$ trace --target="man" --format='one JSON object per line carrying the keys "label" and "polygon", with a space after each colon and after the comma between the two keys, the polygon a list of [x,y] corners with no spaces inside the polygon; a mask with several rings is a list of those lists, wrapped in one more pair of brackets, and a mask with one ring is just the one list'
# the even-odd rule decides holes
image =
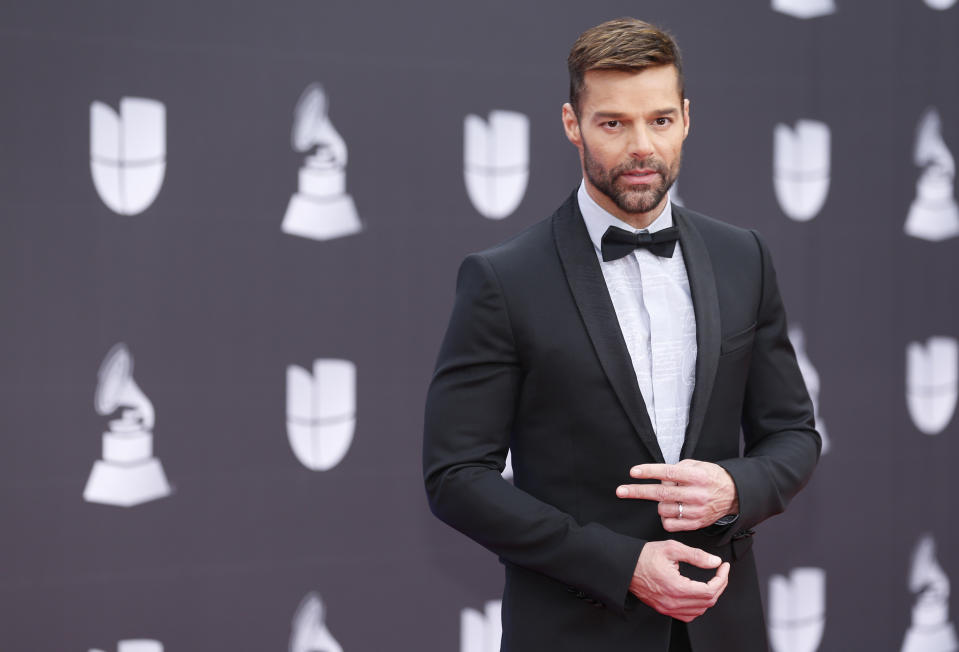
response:
{"label": "man", "polygon": [[[767,650],[765,627],[751,543],[754,525],[779,512],[809,480],[822,445],[813,423],[812,408],[787,336],[785,316],[768,250],[758,235],[672,205],[667,192],[679,172],[682,145],[691,125],[678,49],[670,36],[643,21],[619,18],[585,31],[569,53],[570,97],[561,114],[566,135],[579,152],[584,177],[580,188],[549,218],[491,250],[468,257],[460,269],[456,301],[427,400],[423,467],[431,508],[437,516],[496,553],[507,567],[503,603],[503,649],[523,651]],[[500,477],[511,448],[515,486]]]}

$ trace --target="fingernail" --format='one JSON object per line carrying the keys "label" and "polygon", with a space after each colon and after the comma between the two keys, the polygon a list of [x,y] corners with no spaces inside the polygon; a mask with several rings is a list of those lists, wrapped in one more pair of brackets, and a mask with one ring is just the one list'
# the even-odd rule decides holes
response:
{"label": "fingernail", "polygon": [[619,497],[627,497],[628,495],[628,490],[625,486],[621,486],[616,489],[616,495]]}
{"label": "fingernail", "polygon": [[710,560],[710,564],[711,563],[718,565],[721,563],[721,559],[719,557],[715,556],[711,556]]}
{"label": "fingernail", "polygon": [[637,466],[630,468],[630,474],[634,477],[639,477],[642,475],[642,471],[641,467]]}

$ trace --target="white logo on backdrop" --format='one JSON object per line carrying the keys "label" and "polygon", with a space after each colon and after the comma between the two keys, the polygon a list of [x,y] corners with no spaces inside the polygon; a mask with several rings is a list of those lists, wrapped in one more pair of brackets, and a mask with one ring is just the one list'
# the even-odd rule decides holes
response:
{"label": "white logo on backdrop", "polygon": [[789,338],[795,350],[797,361],[813,406],[816,427],[822,439],[822,447],[821,452],[825,455],[829,450],[831,445],[825,425],[820,415],[820,377],[808,356],[805,345],[805,337],[802,330],[798,325],[789,328]]}
{"label": "white logo on backdrop", "polygon": [[912,619],[910,628],[906,632],[901,652],[953,652],[959,649],[955,628],[949,619],[950,581],[937,560],[934,539],[929,535],[922,535],[914,551],[909,581],[910,592],[918,594],[912,610]]}
{"label": "white logo on backdrop", "polygon": [[297,609],[292,621],[292,629],[288,652],[343,652],[343,648],[334,638],[325,624],[325,610],[323,602],[318,593],[310,592],[303,599]]}
{"label": "white logo on backdrop", "polygon": [[122,215],[136,215],[152,205],[161,188],[166,170],[166,112],[164,104],[152,99],[125,97],[120,100],[119,116],[108,104],[97,101],[90,103],[90,150],[92,178],[101,200],[113,211]]}
{"label": "white logo on backdrop", "polygon": [[513,471],[511,455],[511,449],[507,454],[505,462],[505,466],[502,474],[503,478],[512,481],[513,477]]}
{"label": "white logo on backdrop", "polygon": [[154,407],[133,379],[133,358],[125,344],[120,343],[111,348],[100,367],[95,398],[95,409],[102,416],[114,415],[119,409],[119,418],[112,419],[102,437],[102,459],[95,462],[83,494],[84,499],[90,502],[129,507],[167,496],[171,491],[160,461],[153,456],[153,428],[155,420]]}
{"label": "white logo on backdrop", "polygon": [[[158,641],[149,639],[130,639],[119,641],[117,645],[117,652],[163,652],[164,648],[162,644]],[[103,652],[102,650],[96,649],[92,649],[88,652]]]}
{"label": "white logo on backdrop", "polygon": [[904,229],[907,235],[932,241],[939,241],[959,235],[959,213],[954,192],[954,185],[956,173],[954,158],[942,137],[940,116],[935,108],[929,108],[923,114],[918,124],[914,153],[914,164],[923,168],[916,185],[916,196],[910,207]]}
{"label": "white logo on backdrop", "polygon": [[502,219],[514,212],[524,197],[529,175],[529,118],[520,112],[495,110],[490,113],[488,122],[473,114],[467,115],[464,121],[464,177],[469,198],[478,212],[485,217],[492,219]]}
{"label": "white logo on backdrop", "polygon": [[822,568],[804,567],[793,569],[789,577],[774,574],[770,579],[769,608],[769,630],[772,647],[775,652],[815,652],[818,648],[823,634],[825,621],[825,572]]}
{"label": "white logo on backdrop", "polygon": [[815,217],[822,208],[828,193],[830,182],[830,129],[824,122],[810,120],[798,120],[794,129],[782,123],[775,125],[774,138],[773,174],[775,194],[782,210],[790,218],[796,221],[808,221]]}
{"label": "white logo on backdrop", "polygon": [[945,10],[951,8],[956,2],[956,0],[925,0],[925,3],[931,8],[937,10]]}
{"label": "white logo on backdrop", "polygon": [[501,600],[486,602],[484,612],[480,612],[470,608],[462,609],[461,616],[460,652],[496,652],[500,650],[502,634],[501,607]]}
{"label": "white logo on backdrop", "polygon": [[802,19],[808,19],[828,15],[836,11],[834,0],[772,0],[772,10]]}
{"label": "white logo on backdrop", "polygon": [[327,240],[358,233],[362,228],[353,199],[346,191],[347,146],[329,119],[329,102],[322,85],[315,83],[307,87],[301,95],[295,108],[291,141],[296,152],[308,152],[316,148],[314,153],[308,156],[299,171],[298,190],[291,198],[281,228],[287,234],[318,240]]}
{"label": "white logo on backdrop", "polygon": [[928,435],[936,435],[943,431],[953,417],[959,391],[959,344],[954,337],[930,337],[925,344],[910,342],[907,347],[906,396],[909,413],[916,428]]}
{"label": "white logo on backdrop", "polygon": [[312,375],[307,369],[294,365],[287,366],[287,428],[290,444],[298,460],[309,469],[316,471],[326,471],[336,466],[346,454],[353,440],[356,420],[356,366],[348,360],[318,359],[314,362]]}

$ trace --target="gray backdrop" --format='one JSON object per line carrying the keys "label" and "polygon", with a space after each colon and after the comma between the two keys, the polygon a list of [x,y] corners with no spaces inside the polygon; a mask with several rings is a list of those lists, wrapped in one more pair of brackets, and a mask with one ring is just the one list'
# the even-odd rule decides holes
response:
{"label": "gray backdrop", "polygon": [[[831,443],[811,484],[786,513],[761,526],[756,539],[762,582],[804,566],[825,570],[825,596],[807,617],[825,625],[816,650],[899,650],[913,622],[912,553],[923,534],[936,542],[935,602],[949,606],[948,578],[959,580],[955,502],[956,419],[932,436],[919,431],[907,409],[907,344],[958,335],[956,240],[909,237],[903,227],[924,169],[914,158],[919,120],[928,107],[937,107],[947,150],[959,151],[959,7],[934,8],[922,0],[835,0],[836,11],[807,20],[775,10],[766,2],[500,2],[146,2],[33,0],[0,4],[0,388],[0,650],[114,650],[121,639],[156,639],[168,650],[287,650],[296,606],[311,590],[323,597],[325,626],[344,650],[459,650],[461,612],[498,598],[503,574],[494,556],[432,518],[421,486],[420,449],[424,394],[452,301],[455,273],[464,254],[487,247],[551,213],[578,183],[578,160],[561,131],[560,109],[567,92],[566,54],[581,30],[618,15],[636,15],[674,30],[684,53],[693,121],[678,192],[686,206],[764,233],[773,251],[791,322],[799,325],[820,385],[819,406]],[[95,411],[97,372],[108,350],[123,341],[135,360],[134,379],[156,409],[153,445],[171,488],[169,496],[127,508],[91,502],[82,497],[110,417]],[[324,85],[330,120],[350,151],[345,182],[364,227],[359,234],[321,241],[282,233],[281,223],[306,155],[289,143],[297,98],[314,81]],[[158,196],[139,215],[118,215],[101,200],[90,176],[91,102],[117,107],[122,97],[151,98],[166,108],[166,170]],[[356,366],[356,427],[347,455],[330,470],[312,471],[298,461],[286,438],[286,368],[321,358],[350,359]],[[488,220],[472,205],[463,181],[464,117],[513,110],[529,116],[529,180],[521,204],[506,220]],[[828,195],[813,220],[792,221],[777,200],[773,179],[774,128],[803,119],[821,121],[830,131]],[[956,366],[947,352],[928,386],[947,413],[956,402]]]}

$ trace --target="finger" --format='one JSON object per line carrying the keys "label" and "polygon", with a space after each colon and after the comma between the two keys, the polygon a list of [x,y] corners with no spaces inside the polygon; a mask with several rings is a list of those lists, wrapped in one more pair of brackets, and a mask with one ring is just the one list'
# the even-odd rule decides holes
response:
{"label": "finger", "polygon": [[719,597],[728,585],[728,579],[731,566],[730,566],[729,562],[724,562],[718,569],[714,577],[710,579],[707,584],[714,593],[715,597]]}
{"label": "finger", "polygon": [[668,464],[653,463],[651,464],[644,464],[635,466],[630,469],[630,476],[634,478],[655,479],[674,482],[678,481],[680,475],[684,475],[684,470],[676,465]]}
{"label": "finger", "polygon": [[692,502],[695,497],[695,490],[675,485],[659,484],[625,484],[617,487],[616,494],[618,498],[652,500],[661,502],[682,503]]}
{"label": "finger", "polygon": [[698,519],[689,519],[684,516],[682,519],[674,518],[662,518],[663,529],[669,532],[682,532],[698,530],[706,526],[707,524]]}
{"label": "finger", "polygon": [[666,553],[669,558],[674,561],[683,561],[704,569],[715,568],[719,567],[722,562],[721,558],[715,555],[710,554],[703,550],[685,545],[674,540],[671,545],[667,548]]}

